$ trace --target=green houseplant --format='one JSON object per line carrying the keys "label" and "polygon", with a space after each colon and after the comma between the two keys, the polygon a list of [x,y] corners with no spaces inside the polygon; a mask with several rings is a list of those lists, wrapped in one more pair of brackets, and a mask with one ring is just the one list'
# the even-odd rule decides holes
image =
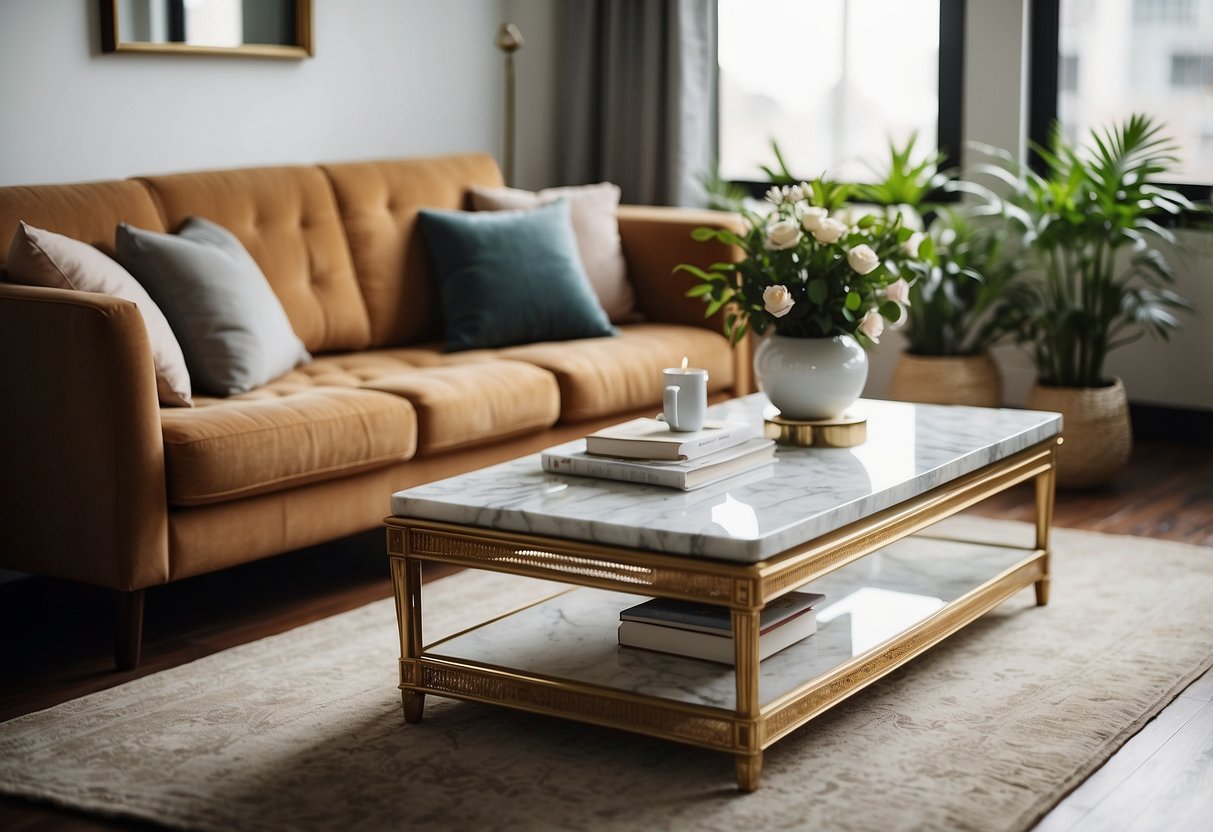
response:
{"label": "green houseplant", "polygon": [[[741,209],[747,230],[744,234],[709,228],[696,229],[693,236],[700,241],[717,240],[742,250],[740,262],[716,263],[706,270],[684,263],[677,268],[694,274],[701,281],[687,293],[704,299],[708,318],[726,306],[725,333],[735,344],[749,331],[766,336],[755,351],[755,371],[761,387],[786,417],[796,419],[836,418],[860,395],[867,375],[867,359],[861,344],[878,342],[886,323],[902,319],[911,281],[923,262],[905,249],[914,232],[902,225],[900,214],[862,216],[853,225],[838,218],[838,209],[846,204],[850,186],[822,180],[772,187],[768,193],[769,215]],[[797,373],[808,365],[823,369],[810,384]]]}
{"label": "green houseplant", "polygon": [[1000,221],[986,202],[975,207],[941,208],[927,230],[930,267],[911,287],[909,319],[904,332],[908,346],[895,367],[889,393],[893,399],[995,407],[1001,403],[1001,375],[988,350],[997,342],[1008,335],[1016,322],[1006,294],[1018,276],[1016,261],[1007,250],[1005,223]]}
{"label": "green houseplant", "polygon": [[1150,116],[1134,115],[1119,124],[1091,131],[1084,145],[1072,143],[1056,130],[1048,148],[1035,148],[1042,161],[1042,172],[1031,171],[1004,152],[991,150],[998,161],[982,168],[1008,186],[1006,213],[1022,226],[1030,271],[1010,295],[1016,305],[1016,338],[1031,351],[1038,379],[1029,397],[1029,407],[1062,411],[1066,419],[1066,442],[1059,450],[1059,483],[1082,488],[1106,482],[1127,460],[1131,444],[1127,403],[1122,382],[1105,374],[1108,352],[1148,334],[1165,339],[1180,325],[1176,314],[1190,307],[1171,288],[1174,273],[1160,246],[1175,243],[1174,233],[1156,221],[1163,215],[1180,215],[1196,207],[1181,194],[1152,182],[1174,169],[1177,147]]}

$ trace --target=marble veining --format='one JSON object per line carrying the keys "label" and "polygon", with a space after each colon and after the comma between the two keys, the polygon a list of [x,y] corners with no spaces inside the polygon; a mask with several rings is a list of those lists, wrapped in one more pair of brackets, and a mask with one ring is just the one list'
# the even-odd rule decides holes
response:
{"label": "marble veining", "polygon": [[[947,604],[1026,558],[1024,550],[915,537],[899,542],[802,588],[827,595],[818,609],[818,633],[762,661],[760,675],[760,701],[765,704],[921,622]],[[644,599],[636,595],[587,589],[578,589],[426,650],[436,655],[480,661],[550,676],[675,700],[730,709],[735,707],[734,669],[725,665],[617,645],[618,612]]]}
{"label": "marble veining", "polygon": [[[658,487],[544,473],[537,454],[400,492],[392,496],[391,511],[395,515],[694,556],[744,562],[756,562],[903,501],[1056,435],[1062,430],[1059,413],[861,400],[856,406],[868,419],[867,443],[852,449],[778,447],[774,464],[699,490],[683,492]],[[753,422],[757,430],[770,405],[760,393],[710,407],[710,418]]]}

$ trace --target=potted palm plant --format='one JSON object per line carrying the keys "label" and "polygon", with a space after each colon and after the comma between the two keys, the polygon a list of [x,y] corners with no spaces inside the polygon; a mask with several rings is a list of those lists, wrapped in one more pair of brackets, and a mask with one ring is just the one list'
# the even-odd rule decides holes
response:
{"label": "potted palm plant", "polygon": [[1038,379],[1029,395],[1028,407],[1062,412],[1065,420],[1065,443],[1058,451],[1058,483],[1070,487],[1089,487],[1105,483],[1128,461],[1131,439],[1127,400],[1122,381],[1108,376],[1104,367],[1109,352],[1148,334],[1165,339],[1180,325],[1175,314],[1190,307],[1170,287],[1174,280],[1171,267],[1160,248],[1161,243],[1175,244],[1174,234],[1156,221],[1162,215],[1180,215],[1196,207],[1181,194],[1151,182],[1175,167],[1177,146],[1149,116],[1135,114],[1122,123],[1089,133],[1085,147],[1074,144],[1056,130],[1049,148],[1037,148],[1044,166],[1038,174],[997,150],[998,162],[983,168],[1010,186],[1006,212],[1022,225],[1031,271],[1009,296],[1015,303],[1017,339],[1031,351]]}
{"label": "potted palm plant", "polygon": [[1013,258],[1006,253],[1004,228],[981,209],[940,208],[921,245],[931,268],[911,285],[908,321],[904,332],[908,346],[899,359],[890,382],[889,397],[898,400],[995,407],[1001,403],[1001,374],[988,349],[1009,333],[1014,321],[1004,295],[1018,274]]}

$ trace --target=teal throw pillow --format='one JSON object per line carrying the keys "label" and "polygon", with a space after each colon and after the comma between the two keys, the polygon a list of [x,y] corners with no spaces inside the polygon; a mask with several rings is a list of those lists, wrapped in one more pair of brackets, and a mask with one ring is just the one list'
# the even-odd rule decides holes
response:
{"label": "teal throw pillow", "polygon": [[579,257],[567,203],[562,200],[529,211],[465,212],[421,210],[419,219],[442,309],[447,352],[538,342],[616,335],[597,299]]}

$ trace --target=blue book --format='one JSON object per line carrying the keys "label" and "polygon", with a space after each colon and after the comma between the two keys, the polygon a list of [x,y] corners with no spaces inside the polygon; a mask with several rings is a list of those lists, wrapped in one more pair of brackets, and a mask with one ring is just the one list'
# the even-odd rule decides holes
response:
{"label": "blue book", "polygon": [[[621,611],[620,620],[706,633],[728,638],[732,637],[730,609],[725,607],[675,599],[655,598]],[[823,594],[803,592],[790,592],[771,601],[762,611],[760,618],[760,634],[764,634],[809,611],[825,598]]]}

